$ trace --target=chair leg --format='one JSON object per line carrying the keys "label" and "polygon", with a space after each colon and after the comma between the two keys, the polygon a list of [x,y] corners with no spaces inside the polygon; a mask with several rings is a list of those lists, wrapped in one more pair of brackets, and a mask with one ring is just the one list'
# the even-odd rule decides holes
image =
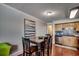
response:
{"label": "chair leg", "polygon": [[27,55],[26,54],[24,50],[23,52],[23,56]]}
{"label": "chair leg", "polygon": [[43,57],[44,55],[44,49],[43,51]]}
{"label": "chair leg", "polygon": [[25,56],[25,53],[23,53],[23,56]]}
{"label": "chair leg", "polygon": [[44,56],[44,48],[42,46],[42,52],[41,50],[42,54],[40,55]]}
{"label": "chair leg", "polygon": [[48,57],[49,55],[49,46],[48,44],[47,55]]}

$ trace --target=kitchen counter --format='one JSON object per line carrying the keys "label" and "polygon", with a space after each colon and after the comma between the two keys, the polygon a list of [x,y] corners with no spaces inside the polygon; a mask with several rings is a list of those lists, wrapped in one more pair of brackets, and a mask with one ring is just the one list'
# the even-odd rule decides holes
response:
{"label": "kitchen counter", "polygon": [[66,36],[71,37],[79,37],[79,35],[62,35],[60,36],[55,36],[58,37]]}

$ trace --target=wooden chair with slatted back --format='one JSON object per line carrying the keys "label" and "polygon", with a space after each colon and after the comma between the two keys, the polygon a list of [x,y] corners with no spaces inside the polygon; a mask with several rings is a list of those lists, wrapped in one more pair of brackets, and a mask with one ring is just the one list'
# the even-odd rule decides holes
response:
{"label": "wooden chair with slatted back", "polygon": [[52,37],[50,36],[46,36],[44,39],[44,54],[48,56],[49,56],[52,49]]}
{"label": "wooden chair with slatted back", "polygon": [[31,46],[30,43],[31,43],[29,38],[22,38],[23,48],[23,56],[29,56],[33,55],[33,53],[37,51],[37,46]]}

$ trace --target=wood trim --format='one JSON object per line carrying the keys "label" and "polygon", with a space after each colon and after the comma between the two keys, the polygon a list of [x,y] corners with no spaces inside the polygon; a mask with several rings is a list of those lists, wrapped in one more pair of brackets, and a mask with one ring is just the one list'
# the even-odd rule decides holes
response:
{"label": "wood trim", "polygon": [[74,23],[79,22],[79,21],[73,21],[75,22],[70,22],[62,23],[54,24],[57,25],[63,24]]}

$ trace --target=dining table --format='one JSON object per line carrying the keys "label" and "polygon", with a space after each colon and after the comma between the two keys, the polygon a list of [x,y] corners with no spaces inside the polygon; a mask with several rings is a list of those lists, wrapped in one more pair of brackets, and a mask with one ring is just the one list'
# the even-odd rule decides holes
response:
{"label": "dining table", "polygon": [[[31,42],[36,44],[38,51],[37,49],[36,55],[39,56],[41,55],[41,43],[44,42],[44,39],[38,39],[34,40],[30,40]],[[31,45],[32,45],[32,44],[31,43]]]}

